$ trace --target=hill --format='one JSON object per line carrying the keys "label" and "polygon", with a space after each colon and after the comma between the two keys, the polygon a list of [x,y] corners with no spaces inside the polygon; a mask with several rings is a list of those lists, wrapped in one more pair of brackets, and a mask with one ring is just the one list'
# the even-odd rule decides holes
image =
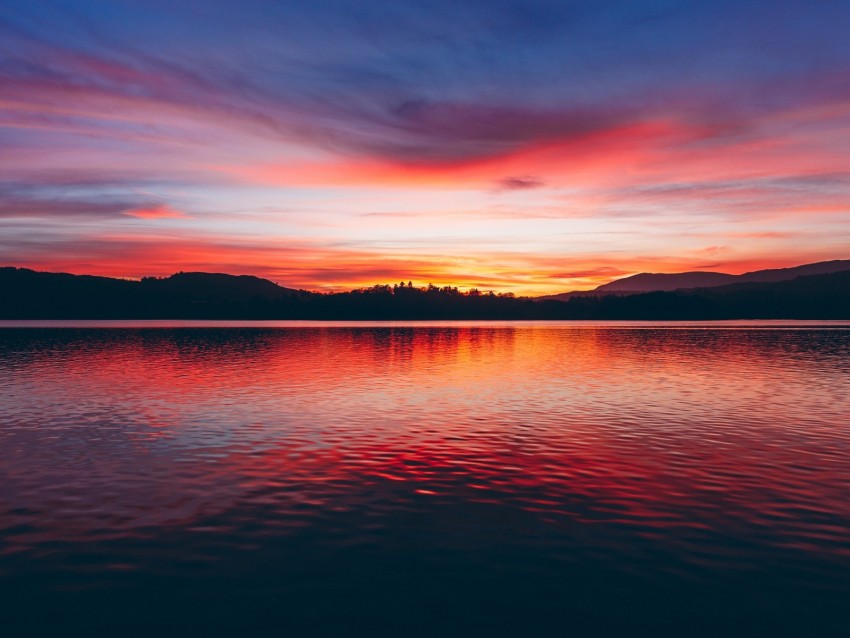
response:
{"label": "hill", "polygon": [[623,278],[600,286],[591,291],[570,292],[547,296],[540,299],[558,299],[565,300],[578,296],[594,296],[612,294],[629,294],[714,287],[746,282],[765,283],[788,281],[801,276],[828,274],[850,270],[850,260],[833,260],[787,268],[759,270],[737,275],[703,271],[665,274],[657,273],[642,273]]}
{"label": "hill", "polygon": [[198,301],[229,300],[234,301],[254,298],[277,299],[298,293],[293,289],[282,287],[268,280],[248,275],[234,275],[219,273],[189,272],[189,273],[180,272],[169,277],[160,279],[154,278],[145,278],[140,281],[142,285],[152,290],[192,299]]}
{"label": "hill", "polygon": [[202,316],[239,316],[265,303],[310,293],[281,287],[267,280],[251,276],[238,276],[216,273],[179,273],[166,278],[145,278],[139,281],[94,276],[39,272],[22,268],[0,267],[0,318],[160,318]]}
{"label": "hill", "polygon": [[619,292],[636,292],[669,291],[673,290],[716,286],[736,281],[736,276],[722,273],[695,271],[691,272],[672,274],[642,273],[605,284],[596,288],[594,292],[598,293]]}
{"label": "hill", "polygon": [[588,297],[577,297],[564,301],[551,300],[542,302],[547,305],[560,304],[567,307],[559,311],[561,316],[577,319],[672,320],[784,319],[850,319],[850,271],[841,271],[829,274],[802,276],[788,281],[770,282],[744,282],[721,286],[671,291],[657,291],[624,295],[612,294]]}

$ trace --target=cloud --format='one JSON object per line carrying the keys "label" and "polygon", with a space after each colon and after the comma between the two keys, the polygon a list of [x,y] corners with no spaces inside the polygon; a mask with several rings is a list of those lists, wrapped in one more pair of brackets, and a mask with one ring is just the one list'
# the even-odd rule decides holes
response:
{"label": "cloud", "polygon": [[44,190],[23,186],[5,184],[0,186],[0,219],[21,218],[58,218],[62,219],[75,218],[112,218],[120,216],[125,210],[147,206],[149,202],[111,196],[85,196],[52,189]]}
{"label": "cloud", "polygon": [[[132,194],[134,187],[128,184],[95,182],[56,184],[0,184],[0,219],[108,220],[119,219],[123,216],[144,219],[188,218],[187,214],[149,196]],[[97,187],[129,191],[127,195],[100,194]]]}
{"label": "cloud", "polygon": [[542,109],[529,105],[517,107],[471,102],[432,102],[416,100],[406,102],[392,109],[382,124],[402,134],[395,139],[379,139],[370,149],[378,155],[404,162],[421,163],[441,163],[505,154],[539,140],[570,140],[615,127],[632,118],[618,109],[608,107],[592,110],[567,107]]}
{"label": "cloud", "polygon": [[533,176],[510,176],[499,179],[496,183],[497,190],[523,190],[539,188],[545,185],[543,181]]}
{"label": "cloud", "polygon": [[553,279],[576,279],[599,278],[616,278],[631,274],[631,271],[613,267],[599,267],[591,269],[562,272],[555,272],[548,275]]}
{"label": "cloud", "polygon": [[163,204],[135,208],[124,211],[125,215],[142,219],[186,218],[189,217],[184,213]]}
{"label": "cloud", "polygon": [[[83,4],[78,8],[79,20],[51,25],[49,11],[27,20],[24,10],[4,23],[16,46],[0,69],[6,101],[32,110],[17,123],[28,126],[59,126],[144,142],[180,137],[203,144],[203,136],[192,136],[192,119],[253,135],[295,140],[334,151],[397,162],[436,163],[501,155],[541,140],[564,140],[644,120],[674,115],[717,131],[737,130],[762,113],[819,100],[834,101],[850,97],[850,88],[841,80],[849,50],[836,20],[813,20],[805,7],[789,8],[786,20],[765,21],[756,1],[745,7],[721,2],[716,8],[673,11],[658,7],[579,8],[547,2],[527,6],[513,3],[422,6],[416,3],[388,11],[346,2],[316,3],[316,7],[285,6],[241,13],[214,2],[203,19],[178,6],[166,15],[119,3],[113,13],[99,15]],[[743,40],[727,30],[729,22],[747,25],[753,36]],[[805,91],[795,90],[808,60]],[[780,46],[772,33],[783,33],[789,39]],[[793,44],[794,60],[780,53]],[[798,13],[810,21],[794,20]]]}

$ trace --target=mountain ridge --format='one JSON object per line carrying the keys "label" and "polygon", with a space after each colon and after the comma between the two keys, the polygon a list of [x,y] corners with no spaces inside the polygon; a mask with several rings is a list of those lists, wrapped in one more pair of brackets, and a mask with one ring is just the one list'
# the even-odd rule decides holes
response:
{"label": "mountain ridge", "polygon": [[702,288],[711,288],[738,283],[772,283],[791,280],[800,276],[828,274],[850,270],[850,260],[838,259],[785,268],[756,270],[737,275],[707,271],[690,271],[682,273],[639,273],[604,284],[590,291],[574,291],[541,297],[537,299],[564,300],[574,297],[593,296],[612,294],[636,294],[661,291],[668,292],[679,290],[692,290]]}
{"label": "mountain ridge", "polygon": [[[744,281],[718,286],[679,290],[573,296],[567,299],[543,299],[474,291],[462,292],[452,287],[421,287],[379,285],[340,293],[323,293],[289,289],[259,278],[218,273],[180,273],[163,279],[147,278],[140,281],[61,273],[39,273],[26,269],[0,268],[0,319],[220,319],[407,320],[717,320],[740,319],[850,319],[850,269],[825,274],[803,275],[777,282]],[[789,269],[758,277],[779,278],[801,271]],[[844,265],[819,265],[810,271]]]}

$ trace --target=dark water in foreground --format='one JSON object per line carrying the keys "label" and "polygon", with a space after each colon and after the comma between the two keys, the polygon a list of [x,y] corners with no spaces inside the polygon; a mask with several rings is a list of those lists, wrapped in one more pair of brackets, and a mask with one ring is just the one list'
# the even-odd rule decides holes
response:
{"label": "dark water in foreground", "polygon": [[0,631],[4,635],[466,635],[847,635],[850,630],[850,327],[733,327],[428,324],[418,326],[2,329],[0,338]]}

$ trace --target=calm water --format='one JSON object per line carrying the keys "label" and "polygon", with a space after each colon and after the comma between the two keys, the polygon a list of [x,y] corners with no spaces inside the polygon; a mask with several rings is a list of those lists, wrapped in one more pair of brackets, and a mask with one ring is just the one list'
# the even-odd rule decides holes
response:
{"label": "calm water", "polygon": [[119,323],[0,329],[0,624],[9,636],[90,634],[119,635],[540,635],[848,635],[850,612],[850,325],[731,324],[726,326],[526,324],[313,325],[301,324],[188,327],[165,322],[146,326]]}

